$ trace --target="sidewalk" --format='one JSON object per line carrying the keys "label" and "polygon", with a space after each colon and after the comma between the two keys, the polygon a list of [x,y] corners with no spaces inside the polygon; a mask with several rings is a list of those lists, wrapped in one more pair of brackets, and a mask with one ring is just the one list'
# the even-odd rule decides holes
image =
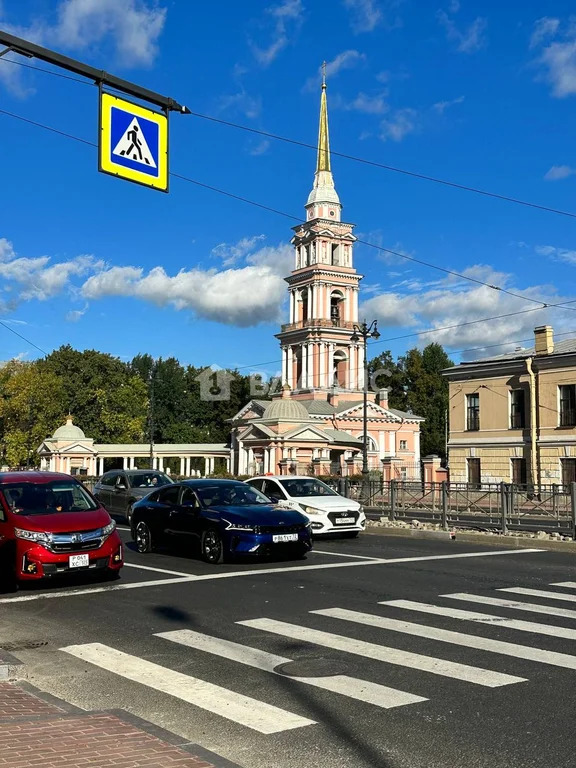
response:
{"label": "sidewalk", "polygon": [[[31,768],[36,765],[46,768],[172,768],[240,768],[235,765],[175,735],[122,711],[86,712],[39,691],[25,682],[0,681],[0,768]],[[0,669],[4,660],[0,654]]]}

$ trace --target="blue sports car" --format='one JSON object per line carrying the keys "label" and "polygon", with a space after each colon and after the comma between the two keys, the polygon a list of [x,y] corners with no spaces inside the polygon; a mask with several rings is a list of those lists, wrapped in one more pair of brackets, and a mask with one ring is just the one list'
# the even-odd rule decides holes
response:
{"label": "blue sports car", "polygon": [[131,530],[138,552],[149,553],[157,546],[178,540],[180,544],[188,540],[206,562],[214,564],[221,563],[231,556],[240,555],[265,556],[275,554],[292,554],[296,557],[303,557],[312,547],[309,519],[298,511],[278,507],[259,491],[245,483],[233,480],[200,479],[185,481],[162,487],[134,504],[131,519]]}

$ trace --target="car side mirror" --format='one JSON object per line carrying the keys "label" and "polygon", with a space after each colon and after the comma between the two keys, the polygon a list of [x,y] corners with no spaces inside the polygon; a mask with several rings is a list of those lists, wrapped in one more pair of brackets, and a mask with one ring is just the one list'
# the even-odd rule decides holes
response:
{"label": "car side mirror", "polygon": [[124,483],[120,483],[116,485],[116,490],[126,490],[127,488],[127,487]]}

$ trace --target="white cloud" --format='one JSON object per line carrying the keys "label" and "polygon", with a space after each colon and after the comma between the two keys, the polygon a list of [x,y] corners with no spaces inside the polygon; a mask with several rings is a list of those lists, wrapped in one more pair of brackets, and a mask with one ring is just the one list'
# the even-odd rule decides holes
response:
{"label": "white cloud", "polygon": [[352,18],[351,22],[353,31],[357,33],[368,32],[373,31],[384,19],[383,11],[378,0],[343,0],[345,7],[352,11]]}
{"label": "white cloud", "polygon": [[260,156],[266,154],[271,145],[270,139],[263,138],[262,140],[255,144],[251,146],[248,151],[250,155],[255,156]]}
{"label": "white cloud", "polygon": [[[549,320],[553,309],[530,312],[509,317],[504,320],[499,320],[462,325],[474,321],[493,316],[531,309],[535,305],[484,286],[477,285],[451,277],[439,281],[429,289],[411,293],[389,292],[370,298],[361,307],[362,315],[378,318],[380,327],[403,327],[412,328],[416,331],[433,331],[420,336],[420,342],[425,344],[435,341],[450,349],[459,349],[463,347],[479,347],[531,336],[533,327]],[[471,277],[477,277],[490,283],[502,285],[513,290],[511,276],[494,271],[490,266],[475,265],[463,271]],[[567,299],[557,295],[553,287],[537,285],[516,290],[527,296],[548,303],[557,303]],[[555,324],[561,327],[570,320],[557,310]],[[461,327],[439,330],[444,327],[456,325]]]}
{"label": "white cloud", "polygon": [[[244,256],[244,266],[221,271],[200,269],[182,270],[171,277],[162,266],[156,266],[146,273],[142,267],[110,267],[87,279],[82,288],[82,294],[86,299],[93,300],[111,296],[136,298],[160,306],[193,312],[197,317],[225,324],[246,327],[278,320],[281,306],[285,297],[285,275],[291,269],[292,251],[291,246],[281,245],[277,247],[265,247]],[[235,248],[246,254],[246,244],[251,238],[246,238],[233,246],[220,245],[230,252]]]}
{"label": "white cloud", "polygon": [[539,255],[547,257],[553,260],[560,261],[571,264],[576,265],[576,250],[561,248],[549,245],[540,245],[535,247],[535,251]]}
{"label": "white cloud", "polygon": [[383,114],[389,110],[389,106],[386,100],[386,94],[385,93],[370,95],[360,92],[355,99],[348,103],[345,108],[348,110],[356,111],[368,114]]}
{"label": "white cloud", "polygon": [[[105,265],[90,255],[81,255],[67,261],[53,263],[50,257],[46,256],[31,258],[18,256],[10,242],[5,239],[0,239],[0,279],[2,283],[0,290],[0,304],[13,308],[23,301],[36,300],[45,301],[58,295],[67,289],[72,289],[72,278],[85,275],[90,272],[100,269]],[[5,303],[6,295],[10,295],[10,301]]]}
{"label": "white cloud", "polygon": [[[336,76],[340,71],[353,68],[366,59],[366,55],[354,49],[348,49],[338,54],[335,58],[330,61],[326,62],[326,76],[329,78]],[[321,80],[322,67],[319,67],[316,75],[308,79],[304,86],[304,91],[316,90]]]}
{"label": "white cloud", "polygon": [[442,115],[449,108],[455,105],[461,104],[465,98],[464,96],[461,96],[451,100],[441,101],[433,104],[433,108],[437,113]]}
{"label": "white cloud", "polygon": [[243,238],[234,244],[220,243],[212,249],[212,255],[222,260],[224,266],[230,266],[236,263],[241,259],[246,257],[253,249],[257,243],[265,239],[265,235],[263,234],[251,237]]}
{"label": "white cloud", "polygon": [[222,95],[219,99],[216,108],[218,112],[235,111],[250,119],[255,119],[260,115],[262,106],[260,97],[249,94],[245,88],[243,79],[247,70],[237,63],[232,70],[232,80],[235,85],[236,89],[234,93]]}
{"label": "white cloud", "polygon": [[551,84],[553,97],[561,98],[576,94],[576,25],[572,18],[563,28],[558,18],[544,17],[535,22],[534,29],[530,42],[530,48],[541,48],[539,55],[535,62],[540,71],[539,78]]}
{"label": "white cloud", "polygon": [[534,29],[530,41],[530,48],[536,47],[543,43],[544,41],[554,37],[557,32],[560,25],[560,19],[549,17],[544,17],[537,20],[534,24]]}
{"label": "white cloud", "polygon": [[86,313],[90,305],[86,304],[83,309],[79,310],[70,310],[66,315],[66,320],[69,322],[78,322]]}
{"label": "white cloud", "polygon": [[408,135],[416,131],[418,127],[418,114],[416,110],[409,108],[397,109],[388,119],[381,121],[380,128],[379,138],[383,141],[391,140],[396,142],[400,142]]}
{"label": "white cloud", "polygon": [[272,63],[287,45],[303,21],[304,8],[301,0],[284,0],[280,4],[266,8],[264,13],[273,20],[272,41],[264,48],[252,42],[252,50],[256,59],[261,66],[265,67]]}
{"label": "white cloud", "polygon": [[[66,50],[83,51],[92,49],[106,41],[112,42],[117,57],[124,66],[151,66],[158,54],[158,40],[164,28],[167,12],[154,1],[148,0],[60,0],[56,10],[56,23],[52,24],[47,18],[36,18],[26,27],[14,27],[2,19],[3,25],[15,34],[45,45],[55,45]],[[4,82],[13,85],[15,75],[0,74]],[[9,67],[2,65],[2,72]]]}
{"label": "white cloud", "polygon": [[[457,44],[456,48],[459,52],[466,53],[473,53],[481,49],[486,44],[485,33],[487,26],[487,20],[482,17],[477,17],[471,24],[464,28],[459,28],[454,20],[443,10],[437,11],[437,18],[440,24],[445,30],[447,39]],[[458,4],[456,11],[460,8]],[[454,12],[453,8],[450,9]]]}
{"label": "white cloud", "polygon": [[548,181],[554,181],[564,179],[572,175],[576,175],[576,168],[566,165],[553,165],[547,172],[544,176],[544,179]]}

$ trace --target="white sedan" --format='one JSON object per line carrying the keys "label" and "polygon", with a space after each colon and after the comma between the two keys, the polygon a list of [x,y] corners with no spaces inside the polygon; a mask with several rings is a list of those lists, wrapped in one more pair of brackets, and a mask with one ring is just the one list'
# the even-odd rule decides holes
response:
{"label": "white sedan", "polygon": [[252,478],[247,482],[280,506],[298,510],[306,515],[310,521],[314,536],[337,532],[347,537],[355,537],[365,529],[366,518],[360,503],[341,496],[324,483],[316,478],[308,476],[268,476]]}

